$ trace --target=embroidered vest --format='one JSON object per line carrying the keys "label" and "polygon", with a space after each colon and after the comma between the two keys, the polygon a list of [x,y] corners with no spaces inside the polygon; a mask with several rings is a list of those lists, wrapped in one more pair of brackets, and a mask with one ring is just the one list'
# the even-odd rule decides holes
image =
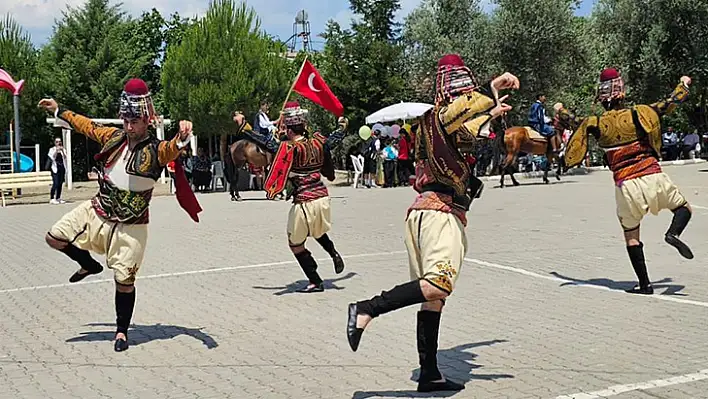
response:
{"label": "embroidered vest", "polygon": [[472,199],[468,192],[469,179],[471,175],[471,171],[469,165],[458,149],[456,134],[447,134],[438,117],[438,107],[435,107],[420,118],[419,130],[415,142],[416,170],[416,189],[421,192],[432,191],[451,196],[455,205],[468,211]]}
{"label": "embroidered vest", "polygon": [[[156,181],[160,178],[163,168],[159,163],[158,152],[159,139],[150,134],[150,136],[136,145],[126,163],[126,173],[137,176],[148,178]],[[102,168],[111,163],[115,157],[120,155],[119,150],[127,139],[127,135],[123,130],[117,129],[105,144],[102,149],[94,158],[99,163]]]}

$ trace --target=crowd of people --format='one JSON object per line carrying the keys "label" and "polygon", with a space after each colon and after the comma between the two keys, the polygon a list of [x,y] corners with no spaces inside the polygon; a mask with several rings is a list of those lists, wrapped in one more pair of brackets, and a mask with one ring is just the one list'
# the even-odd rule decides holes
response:
{"label": "crowd of people", "polygon": [[362,175],[363,179],[363,185],[368,188],[377,187],[387,188],[410,185],[410,176],[414,174],[413,165],[414,154],[413,149],[413,138],[406,128],[401,128],[397,137],[383,136],[383,129],[377,127],[373,130],[370,138],[359,145],[350,147],[347,155],[346,164],[348,170],[354,170],[352,157],[362,156],[364,160]]}

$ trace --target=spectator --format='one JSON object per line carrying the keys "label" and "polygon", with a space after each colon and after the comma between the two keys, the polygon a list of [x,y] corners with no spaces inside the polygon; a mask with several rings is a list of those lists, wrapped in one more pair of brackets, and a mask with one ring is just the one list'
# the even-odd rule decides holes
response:
{"label": "spectator", "polygon": [[407,131],[403,127],[400,131],[398,146],[398,177],[399,185],[408,186],[411,174],[412,174],[412,162],[409,160],[412,159],[410,141],[410,137]]}
{"label": "spectator", "polygon": [[51,163],[50,168],[52,176],[52,181],[53,181],[50,193],[50,204],[62,204],[66,202],[61,197],[63,184],[66,176],[66,167],[65,169],[66,153],[61,138],[56,138],[54,147],[50,148],[48,155],[49,160],[48,164]]}
{"label": "spectator", "polygon": [[700,140],[696,130],[694,132],[685,136],[682,141],[682,151],[684,159],[691,159],[691,151],[695,151],[697,146]]}
{"label": "spectator", "polygon": [[662,141],[662,150],[665,151],[667,161],[668,160],[675,160],[678,154],[679,147],[678,146],[679,140],[677,135],[674,131],[672,127],[669,127],[667,131],[663,134]]}
{"label": "spectator", "polygon": [[395,186],[395,179],[396,161],[398,157],[399,153],[395,146],[394,141],[390,138],[386,140],[386,145],[383,151],[384,161],[384,187],[389,188]]}
{"label": "spectator", "polygon": [[197,156],[193,161],[193,184],[195,187],[196,191],[204,191],[211,186],[211,182],[212,178],[211,173],[211,162],[207,154],[206,155],[203,148],[198,148]]}
{"label": "spectator", "polygon": [[375,182],[377,171],[377,167],[378,155],[381,149],[380,145],[380,141],[378,137],[379,131],[377,130],[373,132],[371,137],[362,146],[362,152],[364,156],[364,183],[367,188],[375,187],[379,187]]}

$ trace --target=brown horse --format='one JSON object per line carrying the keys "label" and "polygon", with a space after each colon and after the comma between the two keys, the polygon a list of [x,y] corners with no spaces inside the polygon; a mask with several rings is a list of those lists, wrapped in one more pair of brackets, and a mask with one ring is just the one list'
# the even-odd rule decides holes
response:
{"label": "brown horse", "polygon": [[554,104],[555,115],[553,125],[556,134],[550,139],[554,141],[549,144],[547,140],[531,129],[526,127],[512,127],[505,130],[501,136],[497,138],[500,142],[500,147],[505,149],[506,153],[506,157],[501,168],[501,175],[500,184],[503,189],[504,183],[505,172],[509,172],[512,181],[515,186],[519,185],[513,175],[513,168],[517,161],[519,152],[536,155],[545,155],[548,161],[547,165],[544,171],[543,179],[544,183],[549,184],[548,174],[552,159],[558,160],[558,168],[556,172],[556,179],[560,180],[561,171],[564,166],[558,152],[554,152],[552,148],[560,148],[562,135],[565,130],[575,131],[582,121],[582,119],[577,117],[561,103]]}
{"label": "brown horse", "polygon": [[[518,186],[518,182],[514,177],[514,167],[517,162],[519,152],[536,155],[545,155],[548,161],[543,176],[543,183],[549,184],[548,173],[551,167],[551,163],[554,158],[558,161],[558,167],[555,176],[559,181],[562,167],[560,158],[558,152],[554,152],[548,140],[529,128],[520,126],[515,126],[505,130],[500,138],[503,142],[503,147],[506,153],[506,157],[501,167],[501,175],[500,182],[501,188],[504,188],[504,179],[506,172],[510,175],[513,185]],[[556,128],[556,134],[550,138],[556,143],[551,143],[554,148],[560,148],[560,142],[563,130]]]}
{"label": "brown horse", "polygon": [[238,185],[240,173],[244,172],[243,166],[250,164],[256,167],[267,168],[272,162],[274,155],[260,147],[258,144],[248,139],[240,139],[227,147],[227,153],[225,157],[225,174],[230,186],[230,193],[233,200],[241,200],[238,189]]}

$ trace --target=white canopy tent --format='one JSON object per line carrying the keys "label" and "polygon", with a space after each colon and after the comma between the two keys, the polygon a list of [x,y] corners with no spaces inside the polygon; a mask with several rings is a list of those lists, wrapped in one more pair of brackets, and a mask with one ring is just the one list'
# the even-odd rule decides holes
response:
{"label": "white canopy tent", "polygon": [[[55,120],[55,118],[47,118],[46,122],[55,127],[62,127],[62,137],[67,156],[66,164],[67,178],[67,187],[70,191],[73,187],[72,166],[72,149],[71,134],[72,130],[68,124],[62,120]],[[160,139],[164,139],[165,126],[169,126],[172,120],[159,117],[156,129],[157,137]],[[94,122],[104,125],[123,125],[123,119],[90,119]],[[193,134],[190,144],[193,148],[197,148],[196,136]],[[164,169],[161,178],[161,183],[166,184],[166,175]]]}
{"label": "white canopy tent", "polygon": [[384,108],[366,117],[365,121],[368,124],[390,122],[401,120],[413,119],[422,115],[434,106],[433,105],[424,103],[406,103],[402,102]]}

